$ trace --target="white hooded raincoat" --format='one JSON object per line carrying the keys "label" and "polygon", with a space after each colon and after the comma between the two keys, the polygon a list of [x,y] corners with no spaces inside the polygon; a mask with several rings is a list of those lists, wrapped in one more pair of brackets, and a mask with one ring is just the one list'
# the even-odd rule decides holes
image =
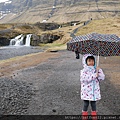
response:
{"label": "white hooded raincoat", "polygon": [[100,89],[99,82],[103,80],[104,80],[105,76],[102,70],[103,69],[99,69],[98,75],[100,76],[97,77],[95,66],[87,66],[86,61],[85,61],[88,56],[94,56],[90,54],[87,54],[83,56],[83,62],[82,60],[83,64],[83,68],[84,67],[81,71],[80,74],[81,90],[81,99],[83,100],[96,101],[101,99]]}

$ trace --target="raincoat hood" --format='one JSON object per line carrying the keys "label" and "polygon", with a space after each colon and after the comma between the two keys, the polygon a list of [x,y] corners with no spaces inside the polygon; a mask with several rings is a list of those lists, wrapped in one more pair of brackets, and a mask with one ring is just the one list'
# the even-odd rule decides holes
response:
{"label": "raincoat hood", "polygon": [[[84,68],[89,67],[90,68],[94,67],[92,68],[97,68],[95,66],[97,65],[92,66],[88,66],[86,62],[86,58],[89,56],[93,56],[95,59],[95,56],[91,54],[86,54],[83,56],[82,63]],[[96,63],[96,62],[95,61],[95,63]]]}

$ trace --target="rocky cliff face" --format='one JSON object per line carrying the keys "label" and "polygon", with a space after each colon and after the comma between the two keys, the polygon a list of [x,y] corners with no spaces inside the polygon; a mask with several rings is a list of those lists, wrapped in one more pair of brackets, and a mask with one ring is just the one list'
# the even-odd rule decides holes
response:
{"label": "rocky cliff face", "polygon": [[78,2],[83,1],[81,0],[49,0],[51,1],[45,0],[9,0],[13,2],[9,3],[0,3],[0,10],[3,11],[1,10],[5,11],[9,9],[11,11],[17,13],[15,12],[20,12],[21,10],[21,12],[26,9],[37,6],[38,5],[42,5],[43,7],[46,6],[51,7],[52,6],[61,5],[61,4],[65,6],[67,5],[76,4]]}
{"label": "rocky cliff face", "polygon": [[[5,10],[9,9],[13,12],[18,12],[15,10],[22,11],[26,8],[34,7],[38,5],[42,5],[44,8],[44,5],[49,7],[59,5],[64,5],[64,6],[77,4],[84,1],[85,3],[85,1],[88,2],[89,1],[88,0],[8,0],[8,1],[12,1],[13,2],[4,3],[0,3],[0,10]],[[89,0],[90,1],[91,1],[93,0]]]}
{"label": "rocky cliff face", "polygon": [[31,40],[31,45],[33,46],[37,46],[41,43],[46,44],[46,43],[50,43],[54,42],[54,41],[59,39],[60,37],[60,36],[56,34],[57,35],[45,33],[40,36],[33,34]]}
{"label": "rocky cliff face", "polygon": [[2,37],[0,37],[0,46],[5,46],[9,45],[10,42],[9,39]]}

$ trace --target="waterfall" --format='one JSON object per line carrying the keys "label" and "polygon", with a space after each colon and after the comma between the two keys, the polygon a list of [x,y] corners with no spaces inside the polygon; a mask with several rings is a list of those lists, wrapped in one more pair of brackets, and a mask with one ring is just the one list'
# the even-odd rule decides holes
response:
{"label": "waterfall", "polygon": [[12,39],[11,38],[10,45],[18,46],[21,40],[21,39],[25,38],[21,35],[23,34],[19,35],[16,37]]}
{"label": "waterfall", "polygon": [[21,39],[18,39],[15,44],[15,46],[19,46],[24,44],[23,43],[24,36],[22,36]]}
{"label": "waterfall", "polygon": [[10,46],[15,45],[16,41],[16,39],[11,39],[10,44]]}
{"label": "waterfall", "polygon": [[31,36],[33,34],[28,34],[26,38],[26,41],[25,46],[30,46],[30,42]]}
{"label": "waterfall", "polygon": [[30,46],[30,42],[31,36],[33,34],[28,34],[26,37],[25,45],[23,45],[23,40],[25,36],[21,34],[21,35],[16,36],[15,38],[11,39],[10,44],[10,46]]}
{"label": "waterfall", "polygon": [[16,37],[14,38],[16,39],[20,39],[22,35],[23,34],[19,35]]}

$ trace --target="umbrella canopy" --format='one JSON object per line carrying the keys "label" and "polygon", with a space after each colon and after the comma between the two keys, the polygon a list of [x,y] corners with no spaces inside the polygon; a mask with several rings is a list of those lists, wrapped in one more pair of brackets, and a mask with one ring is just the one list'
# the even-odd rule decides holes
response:
{"label": "umbrella canopy", "polygon": [[73,51],[77,51],[81,54],[86,54],[91,53],[89,54],[97,55],[99,54],[101,56],[120,56],[120,38],[114,34],[104,34],[93,33],[89,34],[78,36],[74,38],[70,41],[67,44],[67,50]]}

